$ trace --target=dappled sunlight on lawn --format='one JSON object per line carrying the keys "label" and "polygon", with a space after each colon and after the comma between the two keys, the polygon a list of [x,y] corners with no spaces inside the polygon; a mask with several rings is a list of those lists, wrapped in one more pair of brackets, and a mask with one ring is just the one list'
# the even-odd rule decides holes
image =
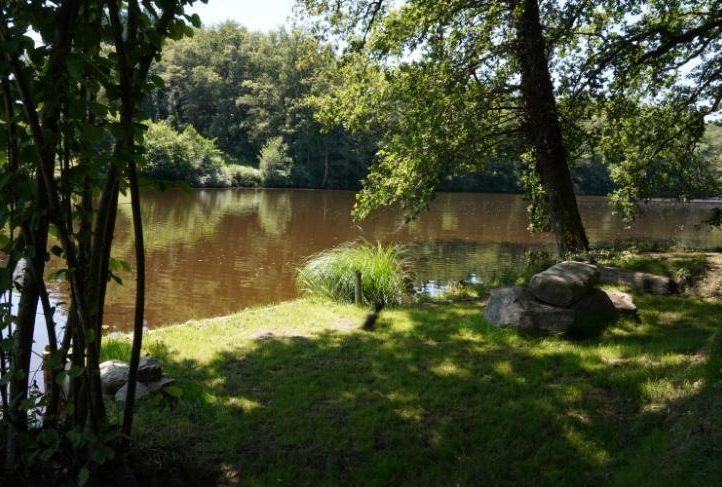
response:
{"label": "dappled sunlight on lawn", "polygon": [[[706,348],[717,327],[722,305],[644,297],[638,299],[643,310],[641,323],[623,321],[591,339],[535,338],[492,328],[483,321],[480,305],[412,307],[383,312],[376,331],[368,333],[351,327],[341,333],[326,326],[344,320],[361,325],[364,312],[353,307],[311,302],[281,305],[289,329],[285,331],[271,311],[259,309],[199,328],[192,323],[151,334],[149,344],[184,390],[184,398],[171,412],[144,407],[138,419],[140,435],[160,438],[165,427],[175,427],[173,442],[196,438],[185,446],[193,460],[214,465],[231,462],[252,482],[323,482],[363,479],[371,484],[409,482],[425,484],[524,483],[530,482],[582,484],[683,472],[687,465],[657,464],[658,450],[672,447],[678,435],[677,412],[694,407],[696,397],[705,394]],[[264,319],[276,325],[272,335],[262,335]],[[188,339],[197,340],[198,347],[188,347]],[[303,323],[294,322],[293,315],[304,316]],[[685,459],[686,449],[676,459]]]}

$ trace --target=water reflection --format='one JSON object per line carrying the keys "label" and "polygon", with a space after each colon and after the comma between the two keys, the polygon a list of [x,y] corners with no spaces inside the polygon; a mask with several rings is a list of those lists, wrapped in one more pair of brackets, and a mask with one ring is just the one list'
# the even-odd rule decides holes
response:
{"label": "water reflection", "polygon": [[[527,231],[526,202],[517,195],[442,194],[432,203],[431,210],[405,226],[400,214],[393,210],[380,211],[361,224],[352,223],[349,213],[355,199],[352,192],[293,190],[199,190],[191,193],[168,191],[164,193],[145,193],[142,208],[146,232],[148,272],[147,319],[151,327],[185,320],[231,313],[247,306],[289,299],[296,296],[294,281],[295,269],[309,255],[343,242],[360,238],[409,244],[418,281],[440,283],[468,278],[487,279],[492,272],[520,263],[527,248],[553,244],[549,235],[532,235]],[[650,205],[645,215],[627,229],[610,211],[604,198],[580,198],[580,207],[592,243],[607,243],[630,239],[655,240],[677,240],[693,246],[710,247],[722,245],[722,232],[700,230],[697,226],[715,205],[702,203],[690,205],[663,202]],[[132,319],[133,278],[127,275],[123,286],[110,285],[106,320],[117,329],[128,329]],[[113,255],[133,263],[129,201],[122,201],[119,210],[118,226]]]}
{"label": "water reflection", "polygon": [[[46,321],[44,311],[39,301],[36,311],[36,315],[33,344],[31,354],[31,358],[29,378],[28,382],[32,390],[44,391],[44,379],[42,367],[43,363],[43,353],[49,344]],[[62,292],[59,286],[53,286],[48,289],[49,294],[50,306],[56,309],[52,316],[55,325],[56,335],[59,341],[61,340],[65,331],[66,317],[62,310]],[[13,293],[10,296],[8,292],[0,295],[0,305],[10,309],[12,315],[17,316],[20,297],[19,293]],[[3,333],[10,331],[6,328]]]}

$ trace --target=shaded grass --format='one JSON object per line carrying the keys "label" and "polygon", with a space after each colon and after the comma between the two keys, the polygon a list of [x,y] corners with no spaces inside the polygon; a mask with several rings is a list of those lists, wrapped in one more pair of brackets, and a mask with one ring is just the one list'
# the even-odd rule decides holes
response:
{"label": "shaded grass", "polygon": [[[637,297],[642,322],[623,321],[603,331],[599,337],[572,341],[559,337],[535,339],[492,328],[483,321],[480,304],[408,307],[382,313],[376,333],[358,332],[365,313],[354,306],[303,300],[247,311],[225,318],[197,321],[152,332],[145,338],[146,349],[160,358],[169,374],[179,379],[185,397],[171,408],[143,403],[137,418],[137,439],[157,464],[218,474],[216,481],[234,477],[244,484],[336,485],[343,483],[370,485],[590,485],[713,485],[722,476],[719,366],[722,343],[717,333],[722,305],[680,298]],[[106,346],[105,354],[122,359],[128,344]]]}

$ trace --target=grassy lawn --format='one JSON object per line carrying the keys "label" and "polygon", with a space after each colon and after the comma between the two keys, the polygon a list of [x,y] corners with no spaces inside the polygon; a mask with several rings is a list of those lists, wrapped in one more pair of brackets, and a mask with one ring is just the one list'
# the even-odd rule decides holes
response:
{"label": "grassy lawn", "polygon": [[[136,429],[145,462],[158,472],[173,471],[178,482],[218,475],[226,484],[359,485],[717,485],[722,475],[722,343],[719,333],[722,305],[686,298],[636,297],[642,322],[623,321],[591,338],[528,338],[511,331],[494,329],[483,321],[482,304],[430,305],[384,311],[375,332],[359,331],[366,311],[351,306],[304,300],[255,309],[222,318],[192,322],[152,332],[145,337],[145,349],[162,360],[169,374],[179,379],[184,397],[176,403],[147,401],[140,406]],[[106,346],[105,357],[126,358],[127,344],[116,342]]]}

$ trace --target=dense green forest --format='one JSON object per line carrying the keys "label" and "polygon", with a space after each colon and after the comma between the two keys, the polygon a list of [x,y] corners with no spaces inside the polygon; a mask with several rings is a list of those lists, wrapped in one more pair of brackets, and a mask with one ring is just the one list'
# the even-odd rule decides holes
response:
{"label": "dense green forest", "polygon": [[[345,129],[340,122],[321,123],[319,100],[333,95],[341,82],[336,72],[344,68],[341,57],[328,45],[301,31],[252,32],[232,21],[214,27],[194,29],[194,35],[169,43],[164,49],[162,60],[153,67],[154,75],[163,80],[163,87],[157,88],[145,101],[145,111],[152,121],[147,135],[148,153],[144,174],[157,179],[185,182],[195,187],[263,186],[358,189],[383,142],[381,126],[368,126],[363,131]],[[449,191],[520,192],[523,165],[513,151],[487,160],[472,169],[445,176],[439,187]],[[571,160],[573,182],[578,194],[607,195],[614,189],[609,167],[598,154],[583,151]],[[703,156],[719,166],[719,151],[722,146],[722,128],[709,123],[702,146]],[[669,192],[659,189],[658,196],[670,196]],[[699,197],[711,195],[698,192]]]}
{"label": "dense green forest", "polygon": [[267,34],[249,31],[230,21],[210,29],[196,29],[193,36],[167,45],[162,60],[155,67],[155,75],[163,79],[164,87],[156,90],[146,101],[146,112],[158,125],[152,124],[148,139],[151,148],[145,173],[163,179],[182,179],[194,186],[274,186],[358,188],[376,149],[376,139],[371,135],[353,135],[340,128],[323,128],[316,118],[312,98],[328,89],[327,79],[337,60],[329,47],[298,31],[288,32],[284,30]]}

